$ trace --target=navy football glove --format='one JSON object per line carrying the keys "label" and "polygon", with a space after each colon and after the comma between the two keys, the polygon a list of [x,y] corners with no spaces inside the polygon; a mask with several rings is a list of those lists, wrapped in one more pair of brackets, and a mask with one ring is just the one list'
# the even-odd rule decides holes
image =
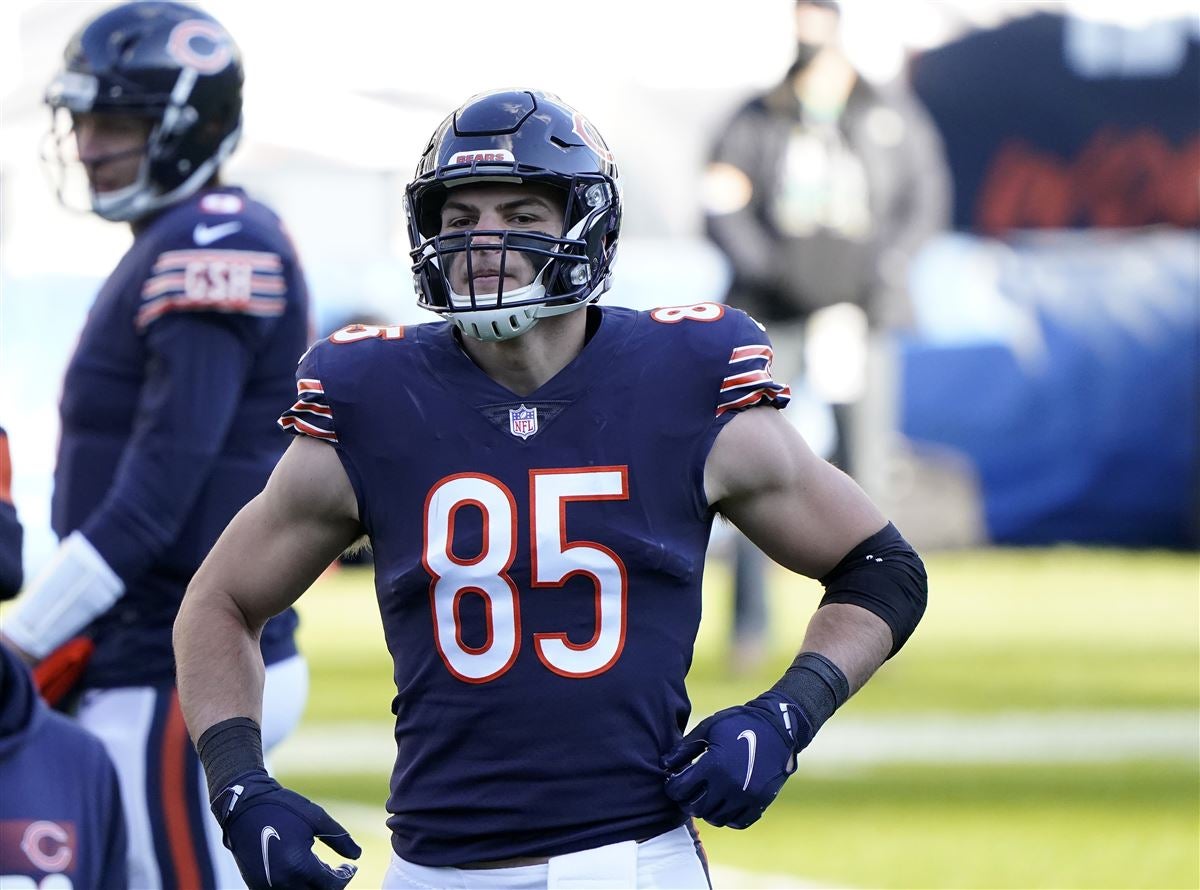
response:
{"label": "navy football glove", "polygon": [[796,756],[812,739],[814,732],[808,719],[796,704],[781,693],[770,691],[741,706],[724,709],[700,722],[662,761],[667,773],[665,792],[690,815],[704,819],[713,825],[742,829],[755,822],[774,799],[785,781],[796,769]]}
{"label": "navy football glove", "polygon": [[314,839],[320,839],[342,856],[357,860],[362,850],[343,828],[320,807],[298,794],[282,787],[261,769],[241,775],[216,797],[211,807],[222,827],[225,846],[230,849],[250,890],[275,890],[279,888],[312,888],[316,890],[342,890],[356,872],[357,866],[343,863],[335,869],[321,861],[312,850]]}

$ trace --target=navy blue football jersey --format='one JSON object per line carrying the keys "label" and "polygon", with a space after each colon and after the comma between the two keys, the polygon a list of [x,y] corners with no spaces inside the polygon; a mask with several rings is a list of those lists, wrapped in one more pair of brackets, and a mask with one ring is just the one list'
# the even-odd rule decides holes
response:
{"label": "navy blue football jersey", "polygon": [[[57,535],[80,529],[126,585],[126,594],[87,630],[97,647],[83,682],[89,686],[140,685],[172,679],[171,626],[190,578],[233,515],[261,490],[288,441],[274,422],[292,400],[295,363],[309,342],[308,294],[295,251],[277,216],[237,188],[205,190],[158,215],[137,232],[135,241],[97,295],[66,373],[61,402],[61,437],[55,474],[52,522]],[[294,612],[273,620],[263,634],[263,655],[271,662],[293,653]]]}
{"label": "navy blue football jersey", "polygon": [[397,757],[388,805],[394,850],[408,861],[437,867],[526,855],[553,855],[664,832],[684,822],[682,811],[664,795],[660,757],[679,740],[691,709],[684,684],[700,617],[703,562],[713,514],[702,489],[704,461],[721,426],[737,410],[763,402],[782,406],[789,393],[771,378],[769,340],[748,315],[716,304],[647,311],[592,307],[594,333],[577,359],[534,393],[520,398],[491,379],[466,356],[448,322],[385,328],[352,326],[315,345],[299,367],[298,401],[279,423],[335,446],[357,496],[360,516],[373,544],[378,602],[394,666]]}
{"label": "navy blue football jersey", "polygon": [[127,837],[116,771],[101,742],[68,719],[50,710],[37,696],[27,669],[9,652],[0,645],[0,790],[0,887],[91,888],[98,890],[124,890],[128,886],[126,858]]}

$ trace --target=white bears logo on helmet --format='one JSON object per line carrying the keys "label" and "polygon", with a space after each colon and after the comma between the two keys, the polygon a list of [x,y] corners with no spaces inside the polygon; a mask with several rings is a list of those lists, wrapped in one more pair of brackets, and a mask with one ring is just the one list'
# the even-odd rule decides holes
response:
{"label": "white bears logo on helmet", "polygon": [[172,31],[166,46],[167,52],[181,67],[194,69],[202,74],[214,74],[228,66],[233,58],[228,34],[215,22],[194,19],[178,23]]}
{"label": "white bears logo on helmet", "polygon": [[504,149],[491,149],[486,151],[462,152],[455,154],[451,163],[460,164],[477,162],[490,163],[516,163],[516,159],[512,152]]}
{"label": "white bears logo on helmet", "polygon": [[593,124],[579,112],[573,112],[573,130],[594,153],[608,163],[615,163],[615,157],[607,147]]}

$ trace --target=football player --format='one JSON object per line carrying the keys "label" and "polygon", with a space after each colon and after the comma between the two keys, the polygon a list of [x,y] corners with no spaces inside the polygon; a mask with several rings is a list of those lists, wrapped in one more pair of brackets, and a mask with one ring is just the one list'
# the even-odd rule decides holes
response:
{"label": "football player", "polygon": [[[397,754],[388,804],[393,853],[385,887],[707,886],[707,868],[692,817],[742,829],[760,818],[820,726],[911,634],[925,607],[926,577],[919,557],[848,477],[816,457],[780,414],[789,390],[772,376],[770,342],[763,329],[744,313],[711,302],[639,311],[594,305],[607,288],[619,237],[622,200],[613,156],[592,123],[553,96],[531,90],[478,95],[448,117],[432,137],[406,194],[419,303],[445,320],[416,326],[350,326],[312,347],[298,369],[298,400],[279,422],[297,436],[263,492],[234,519],[191,584],[174,629],[181,699],[207,773],[213,808],[250,886],[341,887],[353,876],[353,865],[326,866],[310,849],[314,836],[351,859],[359,848],[325,811],[276,783],[263,768],[258,727],[262,666],[255,640],[264,621],[289,606],[337,553],[364,533],[373,544],[377,598],[394,669]],[[685,683],[700,618],[703,565],[711,524],[720,512],[784,566],[824,581],[827,594],[807,625],[799,655],[771,690],[687,727],[690,708]]]}
{"label": "football player", "polygon": [[[137,2],[104,11],[75,34],[65,50],[64,65],[45,95],[55,123],[51,136],[66,201],[71,170],[83,171],[90,209],[104,219],[132,226],[134,242],[96,296],[65,375],[51,522],[62,543],[47,569],[26,588],[3,630],[29,662],[56,661],[61,646],[83,634],[93,652],[79,680],[77,720],[106,744],[122,781],[129,836],[130,887],[228,887],[241,881],[206,805],[203,775],[184,726],[175,688],[171,628],[187,583],[227,522],[263,485],[288,442],[274,420],[291,402],[295,364],[308,342],[308,297],[297,255],[276,214],[219,176],[241,132],[243,71],[239,50],[222,25],[196,7],[179,3]],[[297,722],[306,696],[307,672],[294,644],[295,615],[285,610],[255,638],[271,680],[264,726],[268,746]]]}

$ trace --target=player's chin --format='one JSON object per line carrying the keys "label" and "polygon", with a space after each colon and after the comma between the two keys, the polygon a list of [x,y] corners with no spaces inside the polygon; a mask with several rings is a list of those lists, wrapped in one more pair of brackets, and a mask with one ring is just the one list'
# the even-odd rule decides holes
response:
{"label": "player's chin", "polygon": [[476,298],[487,297],[496,297],[501,291],[503,285],[503,293],[510,293],[526,286],[529,282],[525,279],[510,275],[505,275],[502,280],[499,276],[486,276],[479,276],[472,280],[472,288],[470,292],[464,289],[463,293],[472,292]]}
{"label": "player's chin", "polygon": [[472,281],[472,290],[476,296],[494,296],[498,293],[501,283],[501,279],[497,276],[485,275],[476,277]]}
{"label": "player's chin", "polygon": [[[96,193],[101,194],[120,191],[132,185],[136,179],[137,169],[124,171],[92,168],[87,175],[90,188]],[[103,165],[94,165],[98,167]]]}

